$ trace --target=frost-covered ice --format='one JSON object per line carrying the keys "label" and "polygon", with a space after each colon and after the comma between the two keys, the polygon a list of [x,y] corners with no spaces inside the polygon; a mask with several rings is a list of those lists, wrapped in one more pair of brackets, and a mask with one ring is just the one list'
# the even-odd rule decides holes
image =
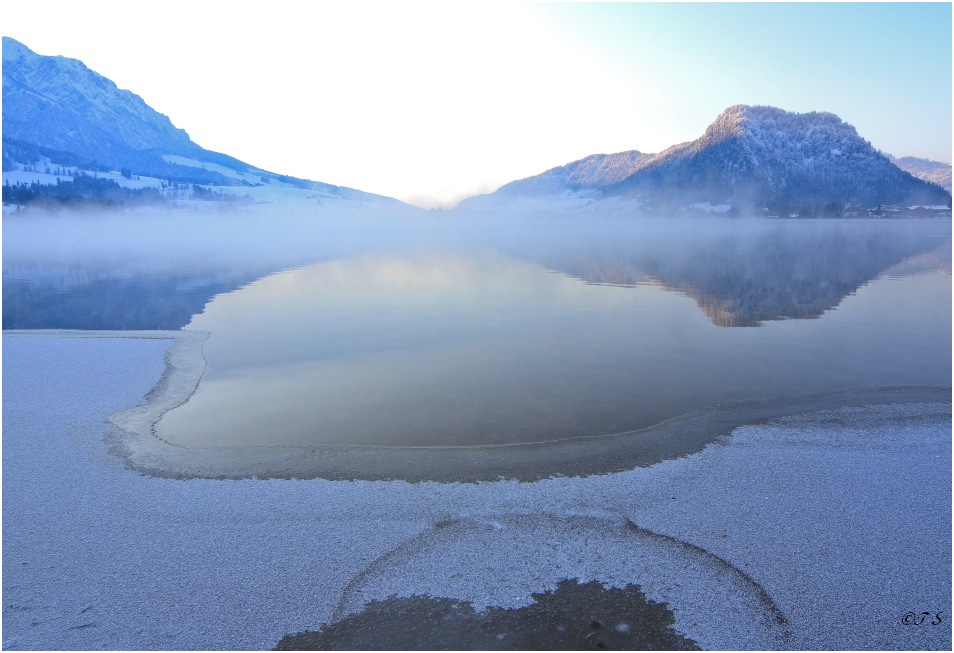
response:
{"label": "frost-covered ice", "polygon": [[[951,406],[947,402],[836,409],[744,427],[698,454],[623,473],[595,477],[469,484],[384,482],[167,480],[134,474],[105,449],[103,438],[107,416],[141,401],[162,373],[167,339],[32,337],[3,336],[3,647],[9,649],[270,649],[283,635],[315,628],[359,608],[369,598],[422,593],[516,608],[563,577],[642,585],[650,599],[669,601],[679,630],[708,648],[949,649],[951,645]],[[908,611],[942,613],[943,625],[905,626],[901,620]]]}

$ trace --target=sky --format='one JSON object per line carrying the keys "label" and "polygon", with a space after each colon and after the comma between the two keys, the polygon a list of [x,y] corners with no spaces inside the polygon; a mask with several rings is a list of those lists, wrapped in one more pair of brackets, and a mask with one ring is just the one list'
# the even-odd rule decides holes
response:
{"label": "sky", "polygon": [[721,112],[733,104],[771,105],[795,112],[830,111],[856,127],[860,135],[888,154],[952,161],[952,15],[950,3],[684,3],[340,2],[177,0],[46,0],[5,4],[0,11],[2,31],[39,54],[71,56],[139,96],[207,149],[223,152],[266,170],[387,195],[424,207],[452,206],[460,199],[589,155],[632,150],[655,152],[698,137]]}

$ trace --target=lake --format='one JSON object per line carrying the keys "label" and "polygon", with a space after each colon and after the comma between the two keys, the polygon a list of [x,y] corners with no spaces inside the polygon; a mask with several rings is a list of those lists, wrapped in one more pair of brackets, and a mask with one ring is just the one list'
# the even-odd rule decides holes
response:
{"label": "lake", "polygon": [[[436,478],[522,476],[518,470],[533,466],[535,475],[608,471],[626,465],[634,434],[653,439],[654,461],[699,447],[726,430],[726,406],[757,407],[745,420],[783,403],[788,411],[802,399],[839,401],[848,394],[951,386],[951,226],[949,221],[605,220],[542,219],[355,221],[348,224],[298,218],[234,217],[204,218],[179,215],[162,224],[159,218],[118,219],[4,218],[3,328],[182,329],[209,333],[202,347],[206,368],[189,400],[163,414],[154,428],[155,436],[178,449],[242,458],[235,475]],[[671,430],[691,416],[716,414],[722,421],[688,445],[666,446],[685,437]],[[299,461],[276,468],[275,452],[294,452]]]}

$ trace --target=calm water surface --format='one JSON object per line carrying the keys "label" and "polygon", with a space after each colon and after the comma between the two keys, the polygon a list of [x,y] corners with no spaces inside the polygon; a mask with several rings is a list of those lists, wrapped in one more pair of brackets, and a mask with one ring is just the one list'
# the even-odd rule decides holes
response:
{"label": "calm water surface", "polygon": [[[398,237],[332,238],[312,233],[313,250],[298,243],[294,256],[262,259],[253,247],[221,264],[206,252],[171,268],[143,267],[123,275],[114,264],[69,261],[63,251],[45,261],[40,249],[21,255],[4,241],[4,327],[87,324],[91,315],[117,315],[138,302],[156,324],[210,332],[203,350],[209,366],[191,400],[164,415],[155,428],[160,438],[184,447],[299,445],[444,447],[536,442],[631,431],[700,408],[746,399],[792,396],[849,387],[951,384],[950,222],[774,222],[735,221],[581,225],[565,222],[543,225],[449,228],[424,225]],[[83,328],[130,328],[103,319]],[[197,308],[186,319],[184,296]]]}
{"label": "calm water surface", "polygon": [[689,296],[650,283],[626,287],[591,284],[491,252],[444,252],[370,256],[314,265],[273,275],[235,292],[216,297],[188,327],[212,332],[204,349],[210,365],[198,391],[187,404],[167,414],[158,425],[159,436],[178,445],[299,444],[446,446],[538,441],[633,430],[699,408],[737,400],[800,394],[866,385],[943,384],[950,381],[950,320],[950,276],[942,272],[879,279],[865,286],[822,319],[773,321],[758,328],[727,328],[716,325]]}

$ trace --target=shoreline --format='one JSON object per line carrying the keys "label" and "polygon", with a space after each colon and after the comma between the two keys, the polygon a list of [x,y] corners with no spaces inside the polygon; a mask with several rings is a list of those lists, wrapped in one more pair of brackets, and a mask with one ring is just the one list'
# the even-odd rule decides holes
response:
{"label": "shoreline", "polygon": [[[829,407],[737,427],[692,454],[625,471],[583,477],[465,483],[385,481],[168,479],[133,472],[102,443],[108,417],[142,401],[165,373],[169,338],[100,337],[5,337],[3,551],[4,649],[271,649],[286,635],[312,630],[361,612],[368,601],[416,594],[516,610],[569,577],[619,588],[637,584],[651,601],[664,602],[675,616],[674,629],[709,649],[950,649],[951,626],[904,625],[907,611],[951,611],[951,485],[950,390],[944,401],[917,401]],[[787,622],[787,637],[765,625],[761,590]]]}

